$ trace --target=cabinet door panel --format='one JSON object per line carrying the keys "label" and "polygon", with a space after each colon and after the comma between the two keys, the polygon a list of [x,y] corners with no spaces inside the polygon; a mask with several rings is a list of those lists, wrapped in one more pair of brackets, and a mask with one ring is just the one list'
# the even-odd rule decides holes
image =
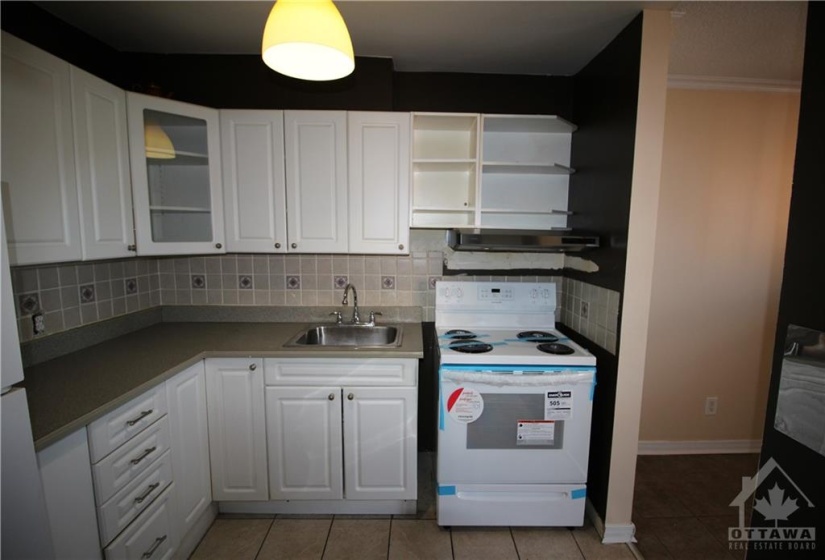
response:
{"label": "cabinet door panel", "polygon": [[5,219],[8,236],[10,265],[81,260],[80,228],[72,128],[69,64],[8,34],[2,34],[2,175]]}
{"label": "cabinet door panel", "polygon": [[348,241],[347,236],[347,172],[346,113],[342,111],[284,111],[289,250],[310,253],[340,253],[347,252]]}
{"label": "cabinet door panel", "polygon": [[221,130],[226,234],[227,250],[231,252],[257,252],[262,253],[287,252],[284,159],[283,111],[221,110]]}
{"label": "cabinet door panel", "polygon": [[129,174],[128,145],[125,91],[73,66],[71,70],[74,135],[77,163],[83,254],[85,260],[135,256],[128,248],[134,244],[134,228],[132,204],[131,182]]}
{"label": "cabinet door panel", "polygon": [[217,110],[172,100],[129,92],[127,96],[127,112],[129,124],[129,143],[137,245],[137,253],[143,255],[162,255],[204,253],[224,253],[223,199],[221,186],[220,133],[219,115]]}
{"label": "cabinet door panel", "polygon": [[378,253],[401,254],[409,252],[410,115],[406,113],[350,112],[348,116],[349,230],[349,250],[355,253]]}
{"label": "cabinet door panel", "polygon": [[417,388],[360,388],[345,387],[343,391],[344,397],[344,450],[346,499],[416,499],[417,495],[417,418],[416,414]]}
{"label": "cabinet door panel", "polygon": [[341,387],[268,387],[266,391],[268,455],[269,459],[270,495],[271,499],[339,499],[343,497],[341,433]]}
{"label": "cabinet door panel", "polygon": [[225,358],[206,359],[208,423],[213,500],[266,500],[268,495],[267,480],[263,370],[261,359]]}
{"label": "cabinet door panel", "polygon": [[175,521],[176,533],[182,538],[186,535],[212,500],[205,382],[204,363],[199,362],[166,382],[168,412],[172,447],[171,454],[173,471],[177,482],[176,495]]}

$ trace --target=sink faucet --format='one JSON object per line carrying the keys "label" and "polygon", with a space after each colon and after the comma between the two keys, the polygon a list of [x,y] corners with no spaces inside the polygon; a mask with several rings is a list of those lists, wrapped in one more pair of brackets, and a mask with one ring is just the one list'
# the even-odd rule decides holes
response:
{"label": "sink faucet", "polygon": [[344,289],[344,293],[342,301],[342,305],[348,305],[348,293],[351,288],[354,300],[354,306],[352,320],[353,324],[360,324],[360,317],[358,305],[358,300],[356,288],[352,283],[348,283]]}

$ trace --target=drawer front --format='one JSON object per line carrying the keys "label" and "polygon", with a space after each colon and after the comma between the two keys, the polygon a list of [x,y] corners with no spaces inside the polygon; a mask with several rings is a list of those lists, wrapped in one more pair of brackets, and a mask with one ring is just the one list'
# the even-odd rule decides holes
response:
{"label": "drawer front", "polygon": [[139,477],[126,486],[98,509],[98,516],[101,539],[101,543],[104,547],[134,519],[154,501],[172,481],[171,451],[167,451],[156,461]]}
{"label": "drawer front", "polygon": [[94,464],[129,440],[167,413],[167,403],[164,385],[162,384],[132,400],[92,423],[88,427],[91,460]]}
{"label": "drawer front", "polygon": [[168,423],[168,418],[165,416],[156,423],[93,466],[95,491],[98,505],[102,505],[119,491],[143,473],[161,456],[170,448],[170,433]]}
{"label": "drawer front", "polygon": [[177,544],[172,529],[171,498],[175,484],[171,484],[144,512],[105,549],[106,560],[165,560],[173,557]]}
{"label": "drawer front", "polygon": [[415,386],[417,379],[417,359],[333,359],[291,358],[285,359],[271,358],[264,360],[265,378],[265,385],[304,386],[345,385],[352,386]]}

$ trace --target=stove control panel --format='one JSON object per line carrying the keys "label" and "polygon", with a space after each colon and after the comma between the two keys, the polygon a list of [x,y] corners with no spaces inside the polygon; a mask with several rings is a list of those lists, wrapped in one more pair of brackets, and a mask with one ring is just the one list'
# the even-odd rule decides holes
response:
{"label": "stove control panel", "polygon": [[532,312],[554,312],[556,305],[556,287],[554,283],[520,283],[439,281],[436,285],[436,309],[472,312],[497,311],[505,309],[509,312],[517,312],[521,310]]}

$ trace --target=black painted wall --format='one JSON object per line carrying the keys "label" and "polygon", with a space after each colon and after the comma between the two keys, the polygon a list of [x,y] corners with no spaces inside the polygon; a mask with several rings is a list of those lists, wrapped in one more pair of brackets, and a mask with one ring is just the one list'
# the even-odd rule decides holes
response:
{"label": "black painted wall", "polygon": [[[821,164],[825,153],[825,36],[825,3],[809,2],[805,53],[797,145],[782,289],[781,293],[772,373],[760,461],[762,466],[772,457],[813,504],[813,508],[807,507],[805,499],[797,498],[796,505],[800,508],[791,513],[786,521],[777,521],[779,527],[816,527],[817,545],[816,550],[792,550],[787,546],[782,550],[748,550],[748,560],[799,558],[822,558],[825,541],[825,476],[825,457],[780,433],[773,428],[785,338],[789,323],[825,332],[825,220],[825,167]],[[758,513],[752,513],[752,527],[774,527],[776,522],[766,520]],[[757,497],[764,498],[773,482],[769,479],[756,492]],[[789,492],[788,498],[793,497],[793,488],[784,480],[777,480],[779,486]],[[820,421],[825,423],[825,410],[820,410]]]}

